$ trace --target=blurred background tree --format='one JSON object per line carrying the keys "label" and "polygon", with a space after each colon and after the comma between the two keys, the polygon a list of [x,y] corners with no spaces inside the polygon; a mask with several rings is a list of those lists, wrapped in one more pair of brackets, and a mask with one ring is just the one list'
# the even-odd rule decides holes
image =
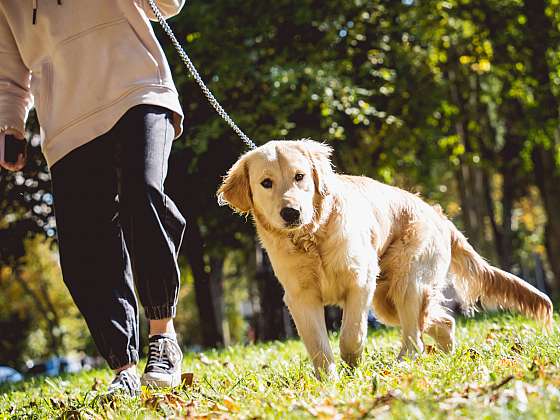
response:
{"label": "blurred background tree", "polygon": [[[440,203],[484,256],[556,295],[560,289],[560,146],[558,103],[560,91],[560,0],[321,0],[280,0],[271,3],[254,0],[189,1],[181,15],[169,21],[204,78],[227,111],[258,144],[271,139],[308,137],[329,142],[335,149],[334,162],[339,172],[364,174],[422,194],[428,201]],[[180,256],[183,283],[177,325],[185,346],[222,346],[232,342],[282,338],[294,333],[282,301],[282,291],[266,263],[266,256],[257,247],[252,224],[216,203],[215,192],[225,172],[244,150],[243,144],[217,116],[182,65],[163,32],[154,24],[157,34],[166,50],[186,115],[184,136],[174,143],[166,187],[186,217],[188,225]],[[49,353],[88,347],[87,339],[72,329],[81,329],[72,310],[49,311],[50,304],[68,305],[58,270],[45,268],[48,250],[56,255],[56,245],[47,239],[55,234],[48,173],[35,141],[30,165],[21,174],[0,173],[0,249],[2,310],[0,324],[13,332],[11,354],[0,341],[0,354],[34,355],[29,339],[39,327]],[[39,293],[47,286],[47,298]]]}

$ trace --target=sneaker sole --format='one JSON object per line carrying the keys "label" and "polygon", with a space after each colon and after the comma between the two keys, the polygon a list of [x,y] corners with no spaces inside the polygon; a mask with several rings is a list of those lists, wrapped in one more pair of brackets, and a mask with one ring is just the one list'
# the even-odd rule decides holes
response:
{"label": "sneaker sole", "polygon": [[153,378],[142,376],[141,379],[141,384],[148,387],[164,388],[167,387],[178,387],[181,383],[181,375],[180,373],[177,375],[173,375],[171,382],[164,380],[160,380]]}

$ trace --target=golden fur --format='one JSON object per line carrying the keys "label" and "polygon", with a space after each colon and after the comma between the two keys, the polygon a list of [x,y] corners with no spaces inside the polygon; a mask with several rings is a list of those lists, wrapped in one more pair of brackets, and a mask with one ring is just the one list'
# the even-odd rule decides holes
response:
{"label": "golden fur", "polygon": [[[259,236],[270,257],[275,273],[285,290],[285,300],[318,374],[334,375],[336,371],[325,325],[323,309],[326,304],[335,304],[344,308],[340,339],[341,357],[351,365],[357,363],[364,348],[367,330],[367,312],[372,307],[380,322],[402,327],[402,347],[400,355],[412,357],[423,351],[422,333],[432,336],[442,350],[451,351],[454,346],[454,319],[442,306],[442,290],[451,281],[465,304],[475,305],[479,300],[483,306],[517,310],[550,326],[552,321],[552,304],[547,296],[514,275],[493,267],[477,254],[465,238],[445,216],[439,206],[430,206],[417,196],[369,178],[336,174],[330,163],[331,147],[309,140],[294,141],[272,141],[242,156],[228,172],[218,192],[218,198],[240,213],[252,215]],[[301,212],[297,223],[288,225],[279,212],[288,206]],[[265,180],[273,185],[267,189],[262,184]]]}

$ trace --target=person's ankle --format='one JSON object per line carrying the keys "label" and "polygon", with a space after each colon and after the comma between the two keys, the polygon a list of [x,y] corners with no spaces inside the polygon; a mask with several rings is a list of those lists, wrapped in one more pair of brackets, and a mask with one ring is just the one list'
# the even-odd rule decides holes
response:
{"label": "person's ankle", "polygon": [[157,320],[149,320],[149,337],[156,335],[164,335],[172,337],[176,335],[172,317],[167,319]]}
{"label": "person's ankle", "polygon": [[131,363],[116,369],[114,369],[114,373],[117,374],[118,374],[123,371],[127,370],[131,373],[138,374],[137,367],[138,366],[134,363]]}

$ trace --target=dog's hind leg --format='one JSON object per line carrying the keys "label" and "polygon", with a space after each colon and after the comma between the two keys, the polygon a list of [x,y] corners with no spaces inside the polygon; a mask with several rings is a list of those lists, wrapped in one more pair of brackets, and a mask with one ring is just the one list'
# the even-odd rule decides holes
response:
{"label": "dog's hind leg", "polygon": [[405,357],[409,358],[413,358],[424,351],[424,347],[421,335],[421,318],[423,299],[421,292],[414,281],[408,285],[402,302],[397,303],[397,311],[399,318],[402,331],[402,346],[398,358],[401,359]]}
{"label": "dog's hind leg", "polygon": [[372,306],[374,312],[377,319],[382,323],[389,326],[399,326],[400,324],[396,308],[394,304],[388,295],[390,282],[382,275],[378,279],[375,289]]}
{"label": "dog's hind leg", "polygon": [[311,358],[315,369],[315,374],[319,380],[324,377],[333,378],[337,378],[336,367],[334,361],[334,357],[329,342],[324,313],[324,306],[317,297],[312,296],[312,292],[299,291],[296,298],[290,297],[288,293],[284,296],[284,300],[290,311],[295,323],[299,335],[302,339]]}
{"label": "dog's hind leg", "polygon": [[455,320],[450,314],[444,313],[437,318],[429,321],[430,325],[425,332],[434,339],[439,349],[445,352],[451,352],[454,350],[455,342],[454,338],[455,330]]}
{"label": "dog's hind leg", "polygon": [[422,240],[412,241],[403,247],[396,247],[391,250],[391,259],[385,269],[390,280],[390,289],[388,294],[396,307],[402,331],[402,348],[398,358],[408,357],[413,358],[424,350],[422,339],[422,333],[431,325],[430,321],[439,319],[437,310],[440,306],[441,289],[445,282],[450,263],[450,253],[444,242],[435,235]]}
{"label": "dog's hind leg", "polygon": [[362,287],[352,289],[348,292],[343,307],[343,314],[339,346],[342,359],[350,366],[356,366],[359,361],[366,342],[367,334],[367,317],[373,294],[373,287]]}

